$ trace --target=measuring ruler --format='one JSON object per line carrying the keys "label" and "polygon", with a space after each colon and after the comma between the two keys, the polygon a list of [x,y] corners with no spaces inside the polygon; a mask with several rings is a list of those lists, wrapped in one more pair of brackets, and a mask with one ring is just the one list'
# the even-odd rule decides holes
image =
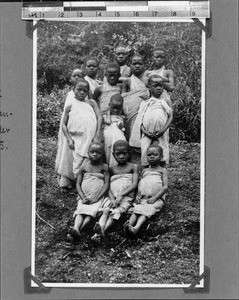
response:
{"label": "measuring ruler", "polygon": [[121,2],[113,1],[77,1],[67,2],[59,1],[27,2],[23,2],[22,11],[22,19],[26,20],[41,19],[77,19],[82,20],[103,19],[122,18],[126,21],[131,20],[136,20],[139,18],[150,18],[154,19],[161,18],[210,18],[210,9],[209,0],[205,1],[119,1]]}

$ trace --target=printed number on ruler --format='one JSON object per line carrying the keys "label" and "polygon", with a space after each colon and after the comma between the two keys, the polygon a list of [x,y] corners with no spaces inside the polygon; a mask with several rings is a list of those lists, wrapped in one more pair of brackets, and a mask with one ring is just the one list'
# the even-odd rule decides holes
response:
{"label": "printed number on ruler", "polygon": [[60,12],[59,14],[58,12],[58,17],[60,18],[64,18],[65,16],[64,12]]}
{"label": "printed number on ruler", "polygon": [[83,12],[79,11],[77,11],[77,17],[83,17]]}

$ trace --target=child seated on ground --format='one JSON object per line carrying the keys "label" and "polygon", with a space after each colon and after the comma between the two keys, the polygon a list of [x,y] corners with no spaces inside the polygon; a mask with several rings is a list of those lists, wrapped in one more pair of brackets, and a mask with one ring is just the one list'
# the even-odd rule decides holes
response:
{"label": "child seated on ground", "polygon": [[109,198],[105,198],[102,208],[102,215],[97,223],[96,223],[94,228],[95,234],[92,238],[92,240],[98,241],[101,237],[104,241],[106,235],[113,226],[120,218],[122,214],[126,212],[129,208],[134,197],[134,193],[137,187],[138,183],[138,165],[128,162],[129,156],[129,143],[123,140],[118,140],[113,146],[113,153],[116,160],[117,164],[109,169],[110,175],[110,183]]}
{"label": "child seated on ground", "polygon": [[119,64],[120,68],[121,77],[119,78],[119,82],[122,82],[123,80],[124,79],[131,76],[131,70],[129,66],[127,66],[127,60],[128,54],[127,47],[123,45],[118,45],[115,49],[115,58],[117,63]]}
{"label": "child seated on ground", "polygon": [[113,144],[118,140],[125,140],[124,131],[124,118],[125,118],[123,114],[123,99],[120,94],[116,94],[111,97],[108,111],[104,114],[102,115],[103,119],[103,132],[105,148],[106,160],[108,164],[110,167],[117,163],[113,155],[113,150],[112,152]]}
{"label": "child seated on ground", "polygon": [[74,227],[70,233],[73,238],[79,238],[81,233],[82,229],[87,227],[96,215],[103,201],[103,197],[109,188],[109,177],[108,166],[102,162],[102,158],[104,153],[103,145],[99,143],[94,142],[90,145],[88,153],[89,159],[86,160],[80,168],[77,178],[77,183],[76,185],[78,193],[78,205],[73,217],[75,217]]}
{"label": "child seated on ground", "polygon": [[[141,146],[141,165],[144,167],[148,165],[148,163],[146,155],[148,147],[156,140],[163,149],[163,155],[162,162],[167,163],[169,162],[169,136],[167,131],[171,124],[173,119],[173,111],[164,98],[163,89],[163,79],[158,75],[150,75],[148,82],[152,97],[146,101],[142,102],[140,107],[139,112],[133,127],[132,134],[133,137],[141,136],[140,142]],[[130,146],[132,143],[130,139]]]}
{"label": "child seated on ground", "polygon": [[118,64],[119,63],[114,62],[106,65],[106,81],[104,78],[103,84],[102,86],[96,87],[93,97],[98,104],[99,107],[101,112],[104,113],[108,110],[111,96],[115,94],[121,94],[121,86],[117,84],[120,76],[120,68]]}
{"label": "child seated on ground", "polygon": [[153,61],[152,59],[153,65],[153,70],[148,70],[145,72],[148,77],[152,75],[159,75],[163,80],[163,88],[164,86],[163,96],[165,100],[172,109],[172,102],[170,98],[170,96],[168,92],[172,92],[174,88],[174,74],[172,70],[168,69],[165,68],[166,51],[167,50],[162,47],[155,47],[153,51]]}
{"label": "child seated on ground", "polygon": [[124,230],[126,234],[130,237],[136,235],[142,227],[143,224],[154,215],[161,210],[164,204],[165,194],[168,188],[168,180],[167,169],[160,167],[160,162],[163,156],[163,149],[159,146],[151,145],[147,150],[147,157],[149,165],[149,168],[143,170],[141,175],[141,179],[138,186],[138,191],[134,205],[133,212],[128,221],[124,225]]}
{"label": "child seated on ground", "polygon": [[86,98],[89,91],[89,83],[83,79],[79,79],[74,88],[74,94],[75,96],[66,108],[65,107],[62,124],[63,138],[61,155],[60,159],[58,173],[74,181],[75,181],[80,167],[84,160],[84,159],[88,157],[88,148],[92,141],[98,141],[102,123],[102,117],[96,102],[92,99]]}
{"label": "child seated on ground", "polygon": [[90,88],[90,90],[92,94],[93,95],[96,88],[97,87],[101,85],[102,85],[102,81],[98,80],[97,77],[97,73],[99,65],[99,62],[94,58],[88,58],[86,61],[85,69],[86,71],[86,76],[83,78],[87,81],[88,81]]}

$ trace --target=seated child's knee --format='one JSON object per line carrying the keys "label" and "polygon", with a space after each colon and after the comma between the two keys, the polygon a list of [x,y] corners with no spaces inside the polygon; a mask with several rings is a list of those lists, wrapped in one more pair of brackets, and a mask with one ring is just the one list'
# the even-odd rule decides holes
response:
{"label": "seated child's knee", "polygon": [[110,210],[109,206],[108,208],[107,206],[105,209],[104,207],[103,214],[109,214]]}

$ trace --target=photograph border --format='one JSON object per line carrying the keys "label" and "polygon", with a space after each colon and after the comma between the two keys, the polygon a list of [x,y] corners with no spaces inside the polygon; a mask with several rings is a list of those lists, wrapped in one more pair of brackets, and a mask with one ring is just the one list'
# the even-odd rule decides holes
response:
{"label": "photograph border", "polygon": [[[205,136],[205,88],[206,56],[206,33],[201,28],[201,109],[201,121],[200,164],[200,228],[199,261],[200,259],[198,277],[204,273],[204,234],[205,226],[204,222],[205,212]],[[37,113],[37,28],[41,20],[37,21],[33,21],[33,28],[36,28],[33,32],[33,115],[32,130],[33,134],[32,161],[32,199],[33,203],[32,208],[32,218],[31,257],[31,274],[35,277],[35,245],[33,241],[35,240],[35,228],[36,216],[35,212],[36,208],[36,152],[37,148],[36,143],[37,139],[36,135]],[[131,283],[124,284],[116,283],[118,284],[104,283],[52,283],[44,282],[44,286],[49,287],[79,287],[102,288],[161,288],[188,288],[193,283],[185,284],[129,284]],[[48,21],[71,22],[127,22],[125,19],[120,17],[115,18],[108,18],[94,19],[90,20],[70,18],[66,20],[61,18],[51,19],[45,19]],[[158,18],[160,19],[143,18],[139,17],[137,20],[129,21],[128,22],[153,22],[158,23],[162,22],[189,23],[193,23],[193,19],[189,18]],[[204,288],[204,278],[194,287],[199,288]],[[205,27],[206,23],[206,18],[200,18],[199,20]],[[38,285],[31,280],[31,286],[35,287]]]}

